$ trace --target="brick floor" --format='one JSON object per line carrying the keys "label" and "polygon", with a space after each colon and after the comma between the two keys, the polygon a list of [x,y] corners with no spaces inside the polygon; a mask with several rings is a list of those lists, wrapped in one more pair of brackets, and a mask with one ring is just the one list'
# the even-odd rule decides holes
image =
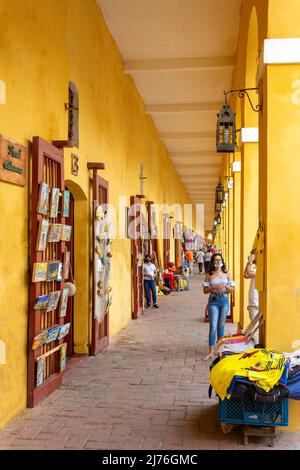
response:
{"label": "brick floor", "polygon": [[[241,434],[236,432],[224,434],[217,420],[217,399],[208,399],[208,376],[209,364],[201,359],[207,352],[208,325],[204,321],[204,311],[206,300],[201,288],[202,276],[195,274],[191,277],[191,290],[159,298],[160,310],[147,309],[142,317],[132,322],[113,339],[107,349],[95,357],[88,357],[78,362],[64,377],[62,387],[34,409],[28,409],[0,433],[0,449],[196,449],[270,449],[266,440],[249,438],[249,446],[243,446]],[[300,449],[300,433],[278,433],[275,449]],[[232,325],[226,325],[227,333],[236,328]]]}

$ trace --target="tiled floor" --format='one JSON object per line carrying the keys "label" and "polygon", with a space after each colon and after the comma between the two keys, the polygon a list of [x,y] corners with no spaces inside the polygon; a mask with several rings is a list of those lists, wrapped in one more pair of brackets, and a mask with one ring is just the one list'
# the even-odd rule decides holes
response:
{"label": "tiled floor", "polygon": [[[217,420],[217,400],[208,398],[208,374],[209,364],[201,360],[207,351],[208,325],[204,323],[204,308],[207,301],[201,290],[202,275],[194,274],[191,279],[191,290],[159,298],[160,310],[148,309],[142,317],[132,322],[112,340],[108,349],[96,357],[83,358],[64,378],[63,386],[35,408],[27,410],[7,427],[0,435],[0,449],[177,449],[269,449],[267,440],[250,438],[248,446],[243,446],[241,433],[224,434]],[[300,433],[278,433],[275,449],[300,449]],[[227,330],[234,327],[226,325]]]}

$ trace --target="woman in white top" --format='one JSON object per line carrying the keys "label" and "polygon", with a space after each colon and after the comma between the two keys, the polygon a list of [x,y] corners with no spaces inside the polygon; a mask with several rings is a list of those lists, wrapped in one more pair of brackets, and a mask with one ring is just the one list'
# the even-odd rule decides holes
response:
{"label": "woman in white top", "polygon": [[209,334],[209,354],[203,359],[205,360],[212,359],[217,351],[215,351],[217,338],[224,336],[224,329],[227,315],[229,308],[228,293],[234,292],[234,286],[235,284],[227,270],[223,258],[219,253],[215,253],[212,257],[210,263],[203,286],[204,294],[210,294],[208,304],[209,321],[210,325]]}
{"label": "woman in white top", "polygon": [[157,273],[157,270],[155,266],[151,261],[150,255],[146,255],[145,258],[143,267],[144,283],[146,297],[147,303],[147,307],[150,307],[151,303],[151,297],[150,290],[152,294],[153,305],[153,308],[159,308],[157,304],[156,287],[155,277]]}

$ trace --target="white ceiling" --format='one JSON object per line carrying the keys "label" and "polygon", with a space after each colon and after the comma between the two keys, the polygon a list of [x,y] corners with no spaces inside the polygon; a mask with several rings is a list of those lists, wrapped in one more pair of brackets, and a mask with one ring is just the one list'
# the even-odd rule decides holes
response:
{"label": "white ceiling", "polygon": [[216,115],[223,101],[223,90],[231,87],[234,59],[237,42],[241,0],[97,0],[107,24],[124,60],[124,71],[131,74],[145,103],[145,111],[152,116],[161,138],[166,144],[175,167],[194,203],[205,203],[205,229],[211,229],[214,215],[214,195],[221,169],[222,155],[216,153],[215,140]]}

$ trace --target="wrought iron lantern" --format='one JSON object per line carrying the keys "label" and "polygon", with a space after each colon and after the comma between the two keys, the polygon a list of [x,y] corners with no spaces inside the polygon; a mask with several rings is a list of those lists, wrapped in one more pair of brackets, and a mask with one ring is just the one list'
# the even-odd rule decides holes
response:
{"label": "wrought iron lantern", "polygon": [[215,212],[217,212],[217,213],[221,211],[222,209],[222,204],[218,202],[215,204]]}
{"label": "wrought iron lantern", "polygon": [[217,121],[216,142],[217,152],[228,153],[234,153],[236,145],[236,129],[235,114],[227,103],[226,94],[225,97],[225,105],[223,105],[220,111],[217,115]]}
{"label": "wrought iron lantern", "polygon": [[248,91],[258,91],[260,90],[259,86],[254,88],[236,89],[234,90],[224,91],[225,99],[225,103],[222,107],[220,111],[217,115],[217,119],[216,142],[217,152],[228,153],[234,153],[236,146],[236,129],[235,114],[230,107],[227,101],[227,95],[233,93],[237,93],[238,98],[242,99],[246,96],[249,102],[251,107],[254,112],[260,112],[263,106],[261,102],[254,106],[251,100]]}
{"label": "wrought iron lantern", "polygon": [[218,226],[219,225],[221,224],[221,215],[219,212],[216,218]]}
{"label": "wrought iron lantern", "polygon": [[225,196],[224,197],[224,193],[225,195],[223,185],[221,183],[221,179],[220,177],[219,182],[216,188],[216,197],[215,195],[216,204],[218,203],[222,204],[224,200]]}

